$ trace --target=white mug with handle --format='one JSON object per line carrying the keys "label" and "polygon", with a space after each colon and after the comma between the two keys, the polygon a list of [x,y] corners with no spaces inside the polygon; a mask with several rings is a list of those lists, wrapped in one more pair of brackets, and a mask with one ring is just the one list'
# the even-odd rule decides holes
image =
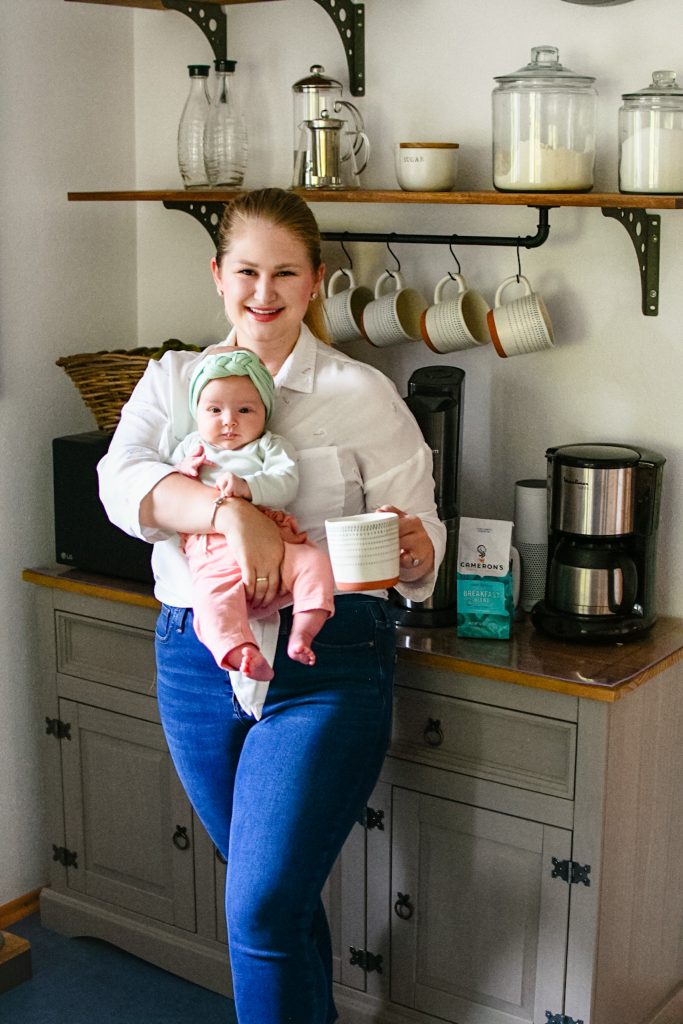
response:
{"label": "white mug with handle", "polygon": [[[433,304],[423,314],[421,320],[421,331],[423,339],[429,348],[438,353],[457,351],[479,346],[490,342],[487,324],[488,303],[480,293],[468,288],[464,277],[460,274],[449,274],[442,278],[436,285]],[[456,284],[458,294],[452,299],[444,300],[443,294],[448,284]]]}
{"label": "white mug with handle", "polygon": [[[521,275],[512,275],[504,280],[498,288],[495,296],[494,307],[487,315],[487,319],[492,341],[497,354],[504,358],[517,355],[528,354],[552,347],[554,343],[552,326],[545,303],[539,294],[534,292],[528,279]],[[503,303],[503,293],[514,284],[521,285],[524,295]]]}
{"label": "white mug with handle", "polygon": [[[420,327],[421,316],[427,306],[427,302],[417,290],[405,286],[401,273],[386,271],[381,274],[376,283],[374,300],[364,308],[361,320],[361,326],[364,337],[378,348],[401,343],[421,340]],[[394,288],[392,292],[384,293],[384,287],[389,281],[393,282]]]}

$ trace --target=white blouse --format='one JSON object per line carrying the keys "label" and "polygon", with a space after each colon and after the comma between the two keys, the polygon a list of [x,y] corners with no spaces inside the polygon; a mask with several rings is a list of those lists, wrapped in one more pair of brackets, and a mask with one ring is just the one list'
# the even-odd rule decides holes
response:
{"label": "white blouse", "polygon": [[[435,567],[439,567],[445,550],[445,529],[437,517],[432,474],[432,455],[414,419],[392,382],[376,369],[318,341],[304,325],[297,344],[275,377],[276,397],[269,428],[288,439],[298,452],[300,482],[297,496],[287,509],[313,542],[326,550],[324,519],[356,514],[388,504],[420,517],[435,549]],[[143,527],[139,520],[140,502],[173,468],[167,461],[182,438],[196,428],[188,404],[189,380],[197,364],[218,346],[213,346],[200,353],[168,351],[159,362],[152,360],[125,407],[107,454],[99,463],[100,496],[110,520],[128,534],[154,543],[152,562],[157,600],[171,605],[189,608],[192,604],[191,577],[176,536]],[[398,583],[397,590],[410,601],[423,601],[431,595],[435,578],[434,572],[416,583]],[[235,344],[233,331],[226,344]]]}

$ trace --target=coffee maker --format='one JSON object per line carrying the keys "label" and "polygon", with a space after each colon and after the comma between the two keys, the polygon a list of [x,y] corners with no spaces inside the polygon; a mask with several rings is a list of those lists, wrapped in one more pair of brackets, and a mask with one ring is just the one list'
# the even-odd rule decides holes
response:
{"label": "coffee maker", "polygon": [[414,602],[402,597],[396,590],[390,593],[391,615],[398,624],[430,627],[448,625],[456,626],[456,575],[457,571],[459,478],[462,448],[462,422],[465,372],[457,367],[438,365],[417,369],[408,380],[408,394],[405,401],[413,414],[428,445],[432,449],[437,512],[447,531],[447,539],[445,556],[438,573],[433,594],[424,602]]}
{"label": "coffee maker", "polygon": [[589,443],[549,448],[546,453],[548,465],[548,509],[549,537],[545,597],[532,608],[531,619],[540,630],[563,640],[606,642],[636,638],[646,632],[656,620],[655,595],[656,547],[664,456],[640,447],[605,443]]}

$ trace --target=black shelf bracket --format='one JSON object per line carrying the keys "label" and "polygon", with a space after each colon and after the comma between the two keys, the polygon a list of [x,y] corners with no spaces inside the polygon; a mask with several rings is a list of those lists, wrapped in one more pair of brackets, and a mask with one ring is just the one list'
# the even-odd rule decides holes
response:
{"label": "black shelf bracket", "polygon": [[603,215],[621,222],[627,231],[634,247],[638,261],[641,281],[642,313],[646,316],[657,316],[659,307],[659,262],[661,231],[661,216],[642,209],[602,208]]}
{"label": "black shelf bracket", "polygon": [[229,199],[224,202],[218,201],[203,202],[163,200],[163,204],[166,209],[179,210],[187,213],[196,219],[207,231],[216,245],[218,237],[218,231],[224,208]]}
{"label": "black shelf bracket", "polygon": [[207,6],[193,0],[161,0],[164,8],[182,13],[191,19],[201,30],[211,45],[216,60],[227,59],[227,17],[221,6]]}
{"label": "black shelf bracket", "polygon": [[349,73],[350,91],[353,96],[361,96],[365,94],[365,8],[363,3],[357,3],[352,0],[315,0],[331,17],[343,42]]}
{"label": "black shelf bracket", "polygon": [[[548,239],[550,229],[548,207],[538,207],[538,226],[535,235],[519,236],[475,236],[455,234],[439,235],[405,234],[393,232],[389,233],[378,233],[343,231],[321,231],[321,238],[325,241],[395,243],[456,245],[511,246],[530,249],[539,247]],[[164,200],[163,204],[165,208],[178,210],[188,213],[201,223],[216,244],[220,222],[224,206],[231,200],[227,197],[225,202],[217,201]]]}

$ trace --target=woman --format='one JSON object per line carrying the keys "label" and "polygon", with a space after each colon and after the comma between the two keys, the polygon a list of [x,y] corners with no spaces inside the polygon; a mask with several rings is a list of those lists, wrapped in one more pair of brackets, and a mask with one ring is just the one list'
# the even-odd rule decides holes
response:
{"label": "woman", "polygon": [[[315,666],[294,663],[286,654],[291,615],[287,608],[265,628],[262,649],[267,651],[269,630],[273,633],[274,673],[260,722],[245,714],[233,697],[230,680],[194,635],[189,572],[178,547],[178,534],[219,532],[229,536],[249,600],[257,607],[271,602],[281,587],[282,540],[276,525],[246,500],[234,497],[217,504],[209,488],[176,472],[164,461],[192,425],[187,399],[189,379],[204,354],[172,352],[150,365],[129,401],[100,470],[101,496],[111,520],[130,534],[154,542],[155,594],[162,603],[157,630],[157,691],[162,722],[177,772],[200,819],[227,862],[226,905],[234,996],[240,1024],[331,1024],[337,1017],[332,996],[330,936],[320,894],[333,863],[377,780],[390,737],[394,640],[383,593],[337,595],[334,613],[317,636]],[[436,514],[430,452],[397,389],[379,372],[318,341],[326,337],[320,293],[324,275],[317,224],[307,205],[293,194],[269,188],[239,198],[227,205],[211,270],[232,329],[225,343],[206,352],[241,346],[256,352],[275,378],[276,396],[271,428],[289,439],[298,451],[301,486],[290,511],[315,543],[325,546],[324,518],[386,508],[400,514],[401,593],[418,602],[430,596],[446,536]]]}

